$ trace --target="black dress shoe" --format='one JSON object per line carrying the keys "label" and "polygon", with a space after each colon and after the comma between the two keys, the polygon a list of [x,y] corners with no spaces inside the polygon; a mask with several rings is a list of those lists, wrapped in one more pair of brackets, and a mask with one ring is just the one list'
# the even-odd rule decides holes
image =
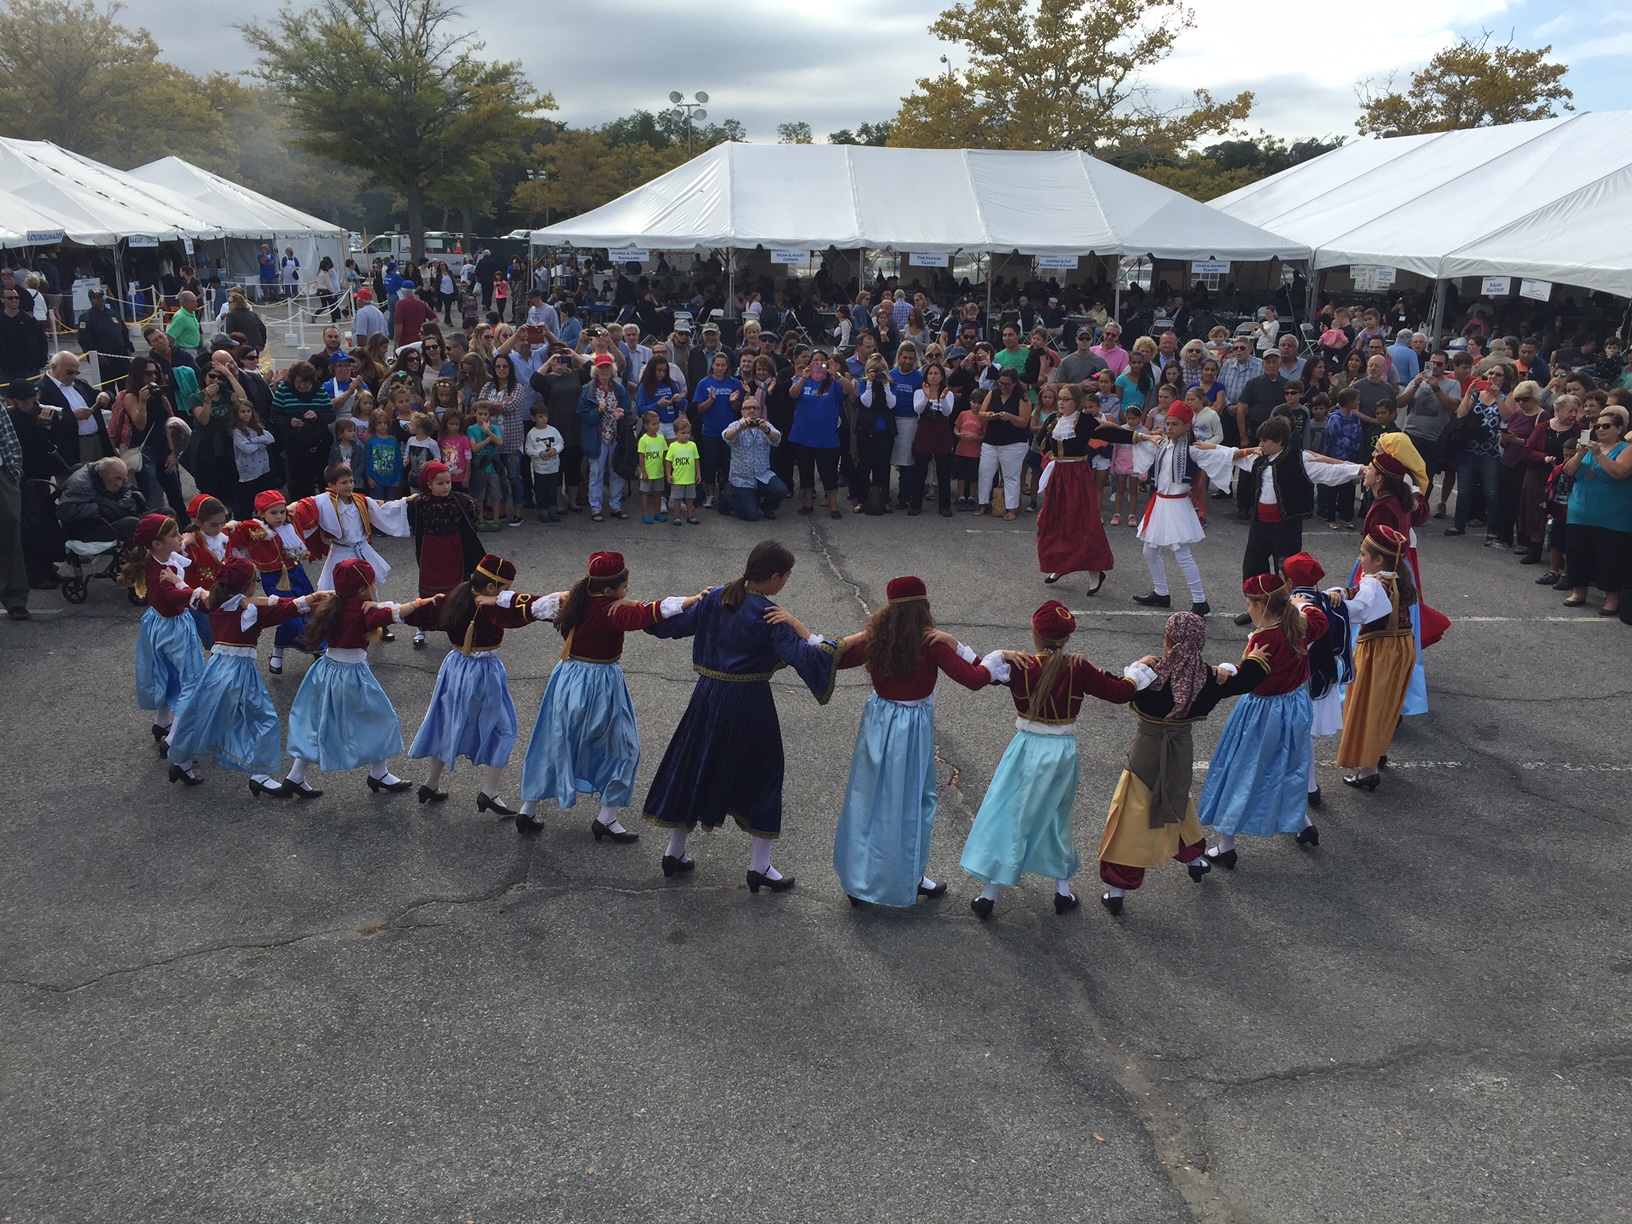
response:
{"label": "black dress shoe", "polygon": [[938,898],[946,894],[948,886],[947,882],[943,881],[936,884],[932,887],[925,887],[920,880],[917,889],[918,895],[930,898]]}
{"label": "black dress shoe", "polygon": [[1205,617],[1211,613],[1210,605],[1206,600],[1192,604],[1191,611],[1194,615]]}
{"label": "black dress shoe", "polygon": [[1212,864],[1211,859],[1204,854],[1186,865],[1188,873],[1193,882],[1199,883],[1209,874]]}
{"label": "black dress shoe", "polygon": [[446,801],[449,797],[447,792],[438,791],[426,784],[422,784],[417,790],[417,800],[422,805],[429,803],[440,803]]}
{"label": "black dress shoe", "polygon": [[1122,911],[1124,898],[1120,896],[1114,896],[1107,892],[1100,897],[1101,903],[1111,915],[1118,916]]}
{"label": "black dress shoe", "polygon": [[[1388,766],[1388,758],[1387,754],[1384,754],[1379,757],[1378,764],[1379,770]],[[1403,721],[1403,715],[1402,718],[1397,720],[1396,727],[1399,726],[1400,721]]]}
{"label": "black dress shoe", "polygon": [[248,784],[251,794],[257,796],[264,794],[273,797],[288,797],[290,791],[280,784],[271,782],[262,782],[251,779]]}
{"label": "black dress shoe", "polygon": [[592,821],[592,832],[597,843],[607,837],[620,844],[632,843],[639,840],[639,834],[631,831],[625,830],[621,832],[614,830],[600,821],[598,817]]}
{"label": "black dress shoe", "polygon": [[1074,895],[1066,896],[1056,892],[1054,896],[1054,909],[1057,916],[1078,908],[1080,904],[1079,898]]}
{"label": "black dress shoe", "polygon": [[387,783],[368,774],[366,781],[370,791],[377,794],[381,792],[398,793],[411,789],[412,785],[408,780],[399,779],[394,783]]}
{"label": "black dress shoe", "polygon": [[1318,827],[1312,824],[1299,832],[1296,836],[1296,842],[1300,845],[1315,847],[1319,845],[1319,836]]}
{"label": "black dress shoe", "polygon": [[1320,808],[1323,803],[1323,799],[1322,794],[1318,786],[1315,790],[1307,794],[1307,805],[1312,808]]}
{"label": "black dress shoe", "polygon": [[1238,852],[1233,848],[1226,851],[1220,851],[1215,847],[1206,851],[1206,856],[1214,862],[1229,870],[1233,870],[1237,866]]}
{"label": "black dress shoe", "polygon": [[1169,595],[1152,593],[1133,596],[1132,601],[1145,607],[1171,608],[1171,599]]}
{"label": "black dress shoe", "polygon": [[477,798],[477,809],[479,813],[489,811],[501,816],[513,816],[517,814],[514,809],[510,809],[494,798],[479,792]]}
{"label": "black dress shoe", "polygon": [[1358,789],[1362,789],[1374,793],[1378,788],[1381,779],[1379,774],[1374,774],[1367,777],[1356,775],[1346,776],[1342,779],[1345,785]]}
{"label": "black dress shoe", "polygon": [[861,906],[863,903],[860,898],[858,898],[850,894],[846,893],[846,897],[852,908]]}
{"label": "black dress shoe", "polygon": [[155,741],[164,741],[167,737],[169,733],[169,728],[155,723],[151,725],[150,730]]}
{"label": "black dress shoe", "polygon": [[542,831],[545,823],[535,815],[527,814],[518,812],[514,819],[516,827],[519,833],[528,834],[536,834]]}
{"label": "black dress shoe", "polygon": [[984,921],[992,914],[995,901],[981,896],[977,896],[970,901],[970,907],[977,917]]}
{"label": "black dress shoe", "polygon": [[303,782],[297,783],[286,777],[282,785],[288,795],[301,800],[308,800],[321,797],[324,792],[320,789],[314,788]]}
{"label": "black dress shoe", "polygon": [[1090,597],[1095,596],[1099,593],[1105,583],[1106,575],[1104,571],[1098,572],[1097,580],[1094,585],[1085,590],[1085,594]]}
{"label": "black dress shoe", "polygon": [[388,642],[394,642],[395,636],[389,627],[381,629],[381,641]]}
{"label": "black dress shoe", "polygon": [[691,872],[696,866],[695,860],[689,857],[676,857],[665,854],[662,859],[662,870],[665,878],[671,878],[678,874]]}
{"label": "black dress shoe", "polygon": [[171,764],[168,771],[168,779],[172,784],[179,781],[189,788],[203,784],[204,779],[191,769],[183,769],[179,764]]}
{"label": "black dress shoe", "polygon": [[1244,626],[1252,624],[1252,615],[1246,611],[1235,616],[1233,623],[1238,626]]}
{"label": "black dress shoe", "polygon": [[783,876],[777,879],[773,879],[759,872],[750,870],[746,876],[747,884],[750,892],[757,895],[761,888],[766,888],[773,892],[780,892],[792,889],[795,884],[795,878],[791,876]]}
{"label": "black dress shoe", "polygon": [[1043,579],[1044,584],[1049,585],[1057,583],[1061,577],[1060,573],[1052,572],[1045,575]]}

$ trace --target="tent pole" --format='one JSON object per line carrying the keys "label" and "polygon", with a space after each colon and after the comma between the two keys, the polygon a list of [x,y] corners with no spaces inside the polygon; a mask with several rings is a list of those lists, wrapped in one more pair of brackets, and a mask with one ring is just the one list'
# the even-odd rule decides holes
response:
{"label": "tent pole", "polygon": [[1113,319],[1120,325],[1120,294],[1121,288],[1120,279],[1120,257],[1118,257],[1113,276]]}
{"label": "tent pole", "polygon": [[1438,349],[1441,345],[1447,282],[1442,279],[1435,279],[1429,325],[1430,345],[1432,349]]}
{"label": "tent pole", "polygon": [[1313,324],[1316,316],[1319,285],[1318,280],[1318,271],[1314,268],[1312,259],[1305,262],[1306,287],[1305,304],[1306,313],[1305,320]]}
{"label": "tent pole", "polygon": [[983,335],[991,329],[992,293],[992,279],[993,273],[991,261],[991,252],[987,251],[986,256],[986,301],[982,331]]}

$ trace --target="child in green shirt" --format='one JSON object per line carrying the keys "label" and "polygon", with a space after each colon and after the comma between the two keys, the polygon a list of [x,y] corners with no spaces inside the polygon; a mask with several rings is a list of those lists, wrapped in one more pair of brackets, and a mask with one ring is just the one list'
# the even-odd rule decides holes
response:
{"label": "child in green shirt", "polygon": [[696,526],[699,522],[694,513],[698,479],[699,448],[691,439],[690,420],[682,414],[675,421],[675,440],[666,447],[665,460],[670,487],[670,505],[675,524],[679,525],[684,520]]}
{"label": "child in green shirt", "polygon": [[670,444],[660,433],[660,417],[656,411],[647,411],[641,418],[644,432],[637,442],[639,469],[639,488],[642,500],[643,524],[666,521],[666,516],[660,509],[666,487],[665,476],[665,455]]}

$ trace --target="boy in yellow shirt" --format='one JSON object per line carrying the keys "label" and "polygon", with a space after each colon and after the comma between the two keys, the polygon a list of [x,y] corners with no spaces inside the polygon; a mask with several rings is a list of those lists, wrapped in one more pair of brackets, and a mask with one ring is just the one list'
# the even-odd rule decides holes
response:
{"label": "boy in yellow shirt", "polygon": [[682,414],[675,421],[675,440],[668,444],[665,457],[668,479],[671,487],[669,496],[670,506],[676,526],[682,522],[682,506],[686,521],[696,526],[699,522],[694,513],[698,479],[699,451],[697,444],[691,440],[691,426],[688,418]]}
{"label": "boy in yellow shirt", "polygon": [[667,517],[662,511],[661,506],[665,490],[665,452],[670,444],[660,433],[660,418],[656,411],[648,411],[642,417],[643,433],[637,443],[640,481],[639,486],[642,501],[643,523],[647,525],[665,521]]}

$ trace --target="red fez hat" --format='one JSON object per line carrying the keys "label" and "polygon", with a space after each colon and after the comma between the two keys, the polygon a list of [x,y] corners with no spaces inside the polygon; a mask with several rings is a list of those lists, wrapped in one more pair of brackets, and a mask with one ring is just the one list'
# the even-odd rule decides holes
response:
{"label": "red fez hat", "polygon": [[133,545],[140,547],[147,547],[164,531],[167,525],[172,523],[170,516],[156,512],[145,515],[139,522],[133,537]]}
{"label": "red fez hat", "polygon": [[1168,418],[1181,420],[1188,424],[1194,424],[1194,415],[1192,410],[1187,404],[1180,402],[1175,402],[1168,407],[1166,414]]}
{"label": "red fez hat", "polygon": [[1407,467],[1397,458],[1384,450],[1377,450],[1374,454],[1371,461],[1373,467],[1390,476],[1397,478],[1404,478],[1407,474]]}
{"label": "red fez hat", "polygon": [[1046,640],[1061,640],[1071,635],[1077,627],[1075,619],[1068,608],[1058,600],[1049,600],[1036,610],[1032,618],[1032,627],[1037,636]]}
{"label": "red fez hat", "polygon": [[924,582],[916,577],[905,576],[892,579],[887,585],[887,599],[892,603],[927,599],[927,589]]}
{"label": "red fez hat", "polygon": [[341,562],[335,566],[333,573],[334,586],[337,593],[343,596],[356,596],[376,581],[376,572],[368,562],[353,558]]}
{"label": "red fez hat", "polygon": [[418,479],[420,490],[429,492],[432,481],[439,475],[446,474],[450,471],[447,465],[439,461],[432,461],[425,464],[421,470]]}
{"label": "red fez hat", "polygon": [[212,495],[205,493],[198,493],[187,504],[187,510],[189,517],[197,519],[200,509],[205,501],[210,500]]}
{"label": "red fez hat", "polygon": [[1324,568],[1316,559],[1306,552],[1301,552],[1283,561],[1283,571],[1288,581],[1295,587],[1316,587],[1325,577]]}
{"label": "red fez hat", "polygon": [[592,555],[589,561],[588,576],[594,579],[607,579],[614,578],[626,572],[627,568],[623,556],[616,552],[602,551]]}
{"label": "red fez hat", "polygon": [[1367,533],[1365,540],[1375,551],[1386,556],[1397,558],[1403,555],[1407,546],[1407,538],[1395,529],[1385,524],[1378,524],[1373,530]]}
{"label": "red fez hat", "polygon": [[1266,599],[1273,595],[1284,592],[1286,588],[1285,580],[1279,575],[1270,573],[1256,575],[1245,580],[1242,585],[1243,593],[1251,598]]}
{"label": "red fez hat", "polygon": [[255,567],[247,558],[240,555],[234,555],[229,557],[218,572],[218,582],[230,590],[237,590],[249,583],[256,573]]}
{"label": "red fez hat", "polygon": [[257,514],[263,513],[274,506],[286,506],[286,500],[282,492],[274,489],[261,492],[255,497],[254,508]]}
{"label": "red fez hat", "polygon": [[485,554],[476,568],[475,573],[503,586],[510,586],[514,582],[517,571],[514,563],[492,554]]}

